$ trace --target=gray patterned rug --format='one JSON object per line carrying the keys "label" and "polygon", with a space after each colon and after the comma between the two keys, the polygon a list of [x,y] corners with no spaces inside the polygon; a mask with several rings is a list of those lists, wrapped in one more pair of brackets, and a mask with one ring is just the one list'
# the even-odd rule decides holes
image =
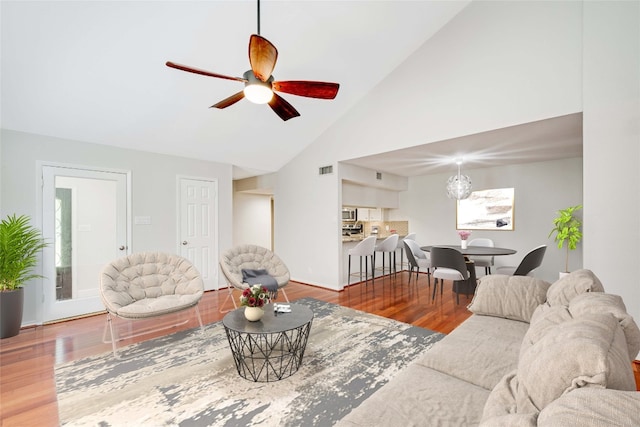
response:
{"label": "gray patterned rug", "polygon": [[301,368],[289,378],[269,383],[256,383],[239,377],[234,364],[222,323],[218,322],[206,326],[203,334],[197,329],[180,332],[127,347],[120,351],[125,360],[116,360],[111,353],[91,357],[57,366],[55,372],[60,421],[62,425],[86,426],[331,426],[392,378],[420,353],[442,338],[442,334],[385,318],[305,297],[295,302],[310,306],[315,315]]}

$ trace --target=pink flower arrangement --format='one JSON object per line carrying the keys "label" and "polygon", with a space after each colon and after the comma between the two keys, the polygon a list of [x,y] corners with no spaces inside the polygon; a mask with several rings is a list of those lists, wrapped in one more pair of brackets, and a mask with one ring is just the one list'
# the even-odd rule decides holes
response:
{"label": "pink flower arrangement", "polygon": [[471,233],[471,231],[467,230],[459,230],[458,233],[462,241],[463,240],[467,240]]}

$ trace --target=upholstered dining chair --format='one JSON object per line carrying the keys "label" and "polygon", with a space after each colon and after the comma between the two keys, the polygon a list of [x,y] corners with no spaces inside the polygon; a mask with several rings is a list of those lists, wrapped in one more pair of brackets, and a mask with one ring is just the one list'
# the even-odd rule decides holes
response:
{"label": "upholstered dining chair", "polygon": [[290,273],[286,265],[275,253],[268,249],[257,245],[249,244],[245,244],[236,246],[226,250],[221,255],[219,260],[220,268],[228,284],[228,294],[224,302],[220,307],[220,312],[227,312],[232,310],[222,310],[226,303],[231,298],[234,308],[238,308],[235,300],[232,296],[234,288],[238,290],[243,291],[250,287],[243,271],[265,271],[268,279],[273,280],[277,286],[277,291],[272,293],[272,299],[275,299],[276,295],[281,292],[288,303],[289,300],[284,288],[289,283],[290,277]]}
{"label": "upholstered dining chair", "polygon": [[[368,283],[368,262],[371,261],[371,279],[373,284],[374,276],[374,251],[377,237],[372,235],[364,239],[353,248],[349,249],[348,254],[348,283],[347,288],[349,292],[350,282],[352,274],[351,271],[351,266],[352,256],[359,256],[360,266],[359,273],[361,283],[362,281],[362,273],[365,272],[365,287]],[[362,261],[364,257],[365,263],[365,269],[362,268]]]}
{"label": "upholstered dining chair", "polygon": [[[401,271],[404,267],[404,260],[403,262],[404,255],[404,251],[405,247],[404,244],[404,240],[414,240],[415,242],[416,237],[416,233],[408,233],[404,238],[404,239],[400,238],[398,239],[397,248],[398,249],[400,249],[401,258],[400,265],[400,269]],[[396,272],[397,270],[397,263],[396,265]],[[395,258],[395,254],[394,252],[394,256]]]}
{"label": "upholstered dining chair", "polygon": [[[485,267],[485,275],[491,274],[491,267],[494,266],[494,256],[470,256],[469,259],[474,261],[476,267]],[[472,246],[493,247],[495,246],[493,240],[488,238],[476,238],[469,241],[467,245]]]}
{"label": "upholstered dining chair", "polygon": [[382,253],[382,276],[385,272],[385,259],[384,257],[385,253],[388,254],[389,262],[389,273],[396,273],[395,266],[392,262],[393,257],[397,248],[399,236],[398,234],[392,234],[385,239],[379,244],[375,245],[374,256],[374,262],[375,264],[376,253],[378,252]]}
{"label": "upholstered dining chair", "polygon": [[427,271],[428,283],[429,289],[431,284],[431,263],[430,254],[420,249],[420,245],[414,240],[410,239],[404,239],[403,244],[405,247],[410,268],[409,275],[409,283],[410,285],[414,270],[415,268],[416,280],[416,284],[419,276],[420,268],[422,268]]}
{"label": "upholstered dining chair", "polygon": [[[459,296],[461,285],[465,283],[470,277],[465,258],[460,251],[452,248],[433,246],[430,251],[431,266],[434,268],[433,274],[434,280],[434,287],[432,300],[435,300],[436,292],[439,279],[440,281],[440,293],[442,297],[444,280],[449,280],[453,281],[453,289],[456,294],[456,303],[459,304]],[[467,290],[468,286],[462,286]]]}
{"label": "upholstered dining chair", "polygon": [[500,274],[518,276],[533,276],[533,271],[541,265],[546,251],[547,245],[541,245],[528,252],[517,267],[509,266],[501,266],[496,269],[496,273]]}
{"label": "upholstered dining chair", "polygon": [[[119,258],[107,264],[102,270],[100,277],[100,295],[107,312],[107,324],[111,337],[113,354],[117,359],[117,341],[124,338],[119,338],[114,325],[114,317],[132,321],[152,318],[193,308],[201,329],[203,325],[198,308],[198,304],[204,293],[204,284],[199,272],[189,260],[178,255],[159,252],[138,252]],[[158,330],[177,326],[173,324],[169,326],[156,328]],[[129,337],[137,336],[147,332],[141,332]],[[106,328],[103,339],[106,343]],[[188,318],[181,323],[187,323]]]}

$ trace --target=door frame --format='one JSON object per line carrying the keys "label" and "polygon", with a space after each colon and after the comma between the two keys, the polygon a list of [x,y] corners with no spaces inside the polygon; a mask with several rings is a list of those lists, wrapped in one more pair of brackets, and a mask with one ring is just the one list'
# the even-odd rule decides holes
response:
{"label": "door frame", "polygon": [[[36,163],[36,213],[33,219],[41,231],[44,225],[43,211],[44,207],[44,167],[52,167],[84,170],[97,172],[116,173],[124,174],[126,181],[126,245],[125,254],[129,254],[132,246],[132,179],[131,181],[132,174],[130,170],[80,164],[37,160]],[[40,325],[44,324],[44,312],[45,294],[44,287],[48,279],[42,278],[36,280],[36,301],[39,301],[35,309],[36,324]],[[40,259],[41,271],[44,267],[44,258]]]}
{"label": "door frame", "polygon": [[182,232],[181,228],[182,224],[181,187],[181,180],[185,179],[208,182],[213,184],[215,191],[214,207],[215,211],[213,227],[213,240],[212,244],[216,251],[216,259],[211,261],[211,268],[210,270],[213,275],[213,280],[214,290],[218,290],[221,288],[219,280],[219,265],[218,258],[220,253],[219,242],[219,178],[185,175],[176,175],[176,253],[180,255],[182,248]]}

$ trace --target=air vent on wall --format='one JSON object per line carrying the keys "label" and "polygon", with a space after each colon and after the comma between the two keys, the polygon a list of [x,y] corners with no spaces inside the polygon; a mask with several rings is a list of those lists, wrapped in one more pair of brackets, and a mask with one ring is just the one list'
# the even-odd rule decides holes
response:
{"label": "air vent on wall", "polygon": [[324,166],[319,168],[319,175],[333,174],[333,166],[331,165],[327,166]]}
{"label": "air vent on wall", "polygon": [[376,172],[376,179],[378,180],[382,180],[382,173],[380,172]]}

